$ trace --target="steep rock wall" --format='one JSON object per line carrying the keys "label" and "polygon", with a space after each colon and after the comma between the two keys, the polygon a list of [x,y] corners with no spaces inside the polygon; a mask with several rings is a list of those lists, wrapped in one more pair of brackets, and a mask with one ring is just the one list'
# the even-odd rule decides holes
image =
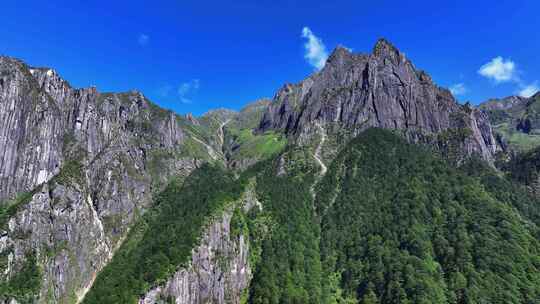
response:
{"label": "steep rock wall", "polygon": [[462,122],[456,121],[455,116],[466,116],[466,127],[471,130],[471,137],[464,142],[463,149],[465,154],[476,153],[490,161],[499,148],[495,140],[487,117],[475,109],[470,109],[457,103],[449,90],[438,87],[426,73],[415,68],[405,55],[387,41],[382,39],[375,44],[372,54],[354,54],[342,47],[337,47],[328,60],[324,68],[298,84],[286,84],[276,95],[260,124],[259,130],[282,130],[296,138],[300,144],[310,143],[315,136],[320,137],[316,124],[322,125],[327,132],[335,132],[335,129],[346,130],[352,138],[361,131],[371,127],[403,130],[414,140],[454,128]]}
{"label": "steep rock wall", "polygon": [[232,212],[228,211],[208,227],[201,240],[201,244],[193,250],[190,268],[180,270],[162,286],[157,287],[149,291],[138,303],[143,304],[164,303],[168,300],[173,300],[176,304],[207,303],[239,303],[243,291],[248,285],[251,274],[249,263],[249,249],[247,236],[241,234],[236,238],[232,238],[230,227]]}
{"label": "steep rock wall", "polygon": [[[74,89],[52,69],[30,67],[15,59],[0,56],[0,203],[1,213],[8,212],[10,217],[0,229],[0,254],[6,257],[6,265],[0,265],[0,284],[8,282],[19,272],[29,253],[34,253],[42,273],[41,287],[36,297],[39,302],[74,303],[87,291],[97,273],[110,258],[136,217],[149,206],[153,194],[161,188],[171,176],[187,176],[199,163],[211,159],[203,145],[192,140],[193,135],[184,129],[190,122],[171,112],[158,108],[138,92],[116,93],[100,93],[94,88]],[[18,202],[15,197],[27,192],[25,202]],[[189,147],[184,143],[190,141]]]}

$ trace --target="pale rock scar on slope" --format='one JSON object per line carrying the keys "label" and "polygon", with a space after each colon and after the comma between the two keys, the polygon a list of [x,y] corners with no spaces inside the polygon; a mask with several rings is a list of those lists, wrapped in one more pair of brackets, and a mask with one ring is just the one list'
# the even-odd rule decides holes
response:
{"label": "pale rock scar on slope", "polygon": [[[203,145],[206,148],[209,155],[212,159],[213,160],[217,160],[224,153],[221,151],[216,151],[216,149],[207,143],[200,139],[192,133],[191,132],[192,138],[192,139]],[[230,119],[227,120],[221,123],[217,131],[217,136],[221,147],[223,147],[224,141],[224,133],[223,129],[228,122],[230,122]]]}
{"label": "pale rock scar on slope", "polygon": [[219,140],[220,145],[222,148],[223,151],[224,139],[224,128],[228,122],[229,123],[231,120],[232,119],[228,119],[226,120],[220,124],[220,126],[217,131],[217,135]]}
{"label": "pale rock scar on slope", "polygon": [[313,155],[315,159],[321,168],[320,175],[324,176],[327,171],[327,167],[323,162],[321,159],[321,153],[323,145],[326,140],[327,135],[326,134],[320,123],[316,123],[316,125],[321,135],[321,139]]}

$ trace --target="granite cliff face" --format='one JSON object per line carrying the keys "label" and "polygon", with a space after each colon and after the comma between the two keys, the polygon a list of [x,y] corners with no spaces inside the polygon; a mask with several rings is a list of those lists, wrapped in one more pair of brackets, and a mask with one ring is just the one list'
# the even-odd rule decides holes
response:
{"label": "granite cliff face", "polygon": [[[8,282],[17,275],[28,256],[35,256],[40,272],[41,284],[35,295],[40,302],[74,303],[78,301],[90,286],[96,274],[110,258],[135,218],[149,206],[153,194],[173,175],[188,175],[201,161],[210,161],[220,156],[212,155],[213,147],[202,135],[196,134],[197,129],[191,121],[155,106],[138,92],[118,93],[100,93],[95,88],[74,89],[51,69],[29,67],[15,59],[0,57],[0,194],[2,222],[0,238],[0,250],[2,257],[0,281]],[[23,296],[8,294],[8,299]]]}
{"label": "granite cliff face", "polygon": [[255,195],[254,190],[250,186],[244,195],[243,199],[226,210],[206,228],[198,246],[193,249],[190,266],[179,270],[168,280],[163,284],[150,290],[144,297],[139,300],[139,304],[167,303],[171,302],[179,304],[200,303],[216,303],[220,304],[231,303],[241,303],[241,299],[247,295],[247,289],[252,276],[252,266],[250,262],[250,247],[249,236],[243,231],[233,233],[233,217],[235,208],[241,208],[242,212],[247,212],[254,208],[260,209],[260,204]]}
{"label": "granite cliff face", "polygon": [[[32,71],[19,61],[2,57],[0,61],[0,188],[0,201],[18,192],[31,189],[47,180],[58,171],[63,159],[61,153],[62,137],[65,127],[60,108],[56,105],[50,95],[39,88],[38,81],[31,75]],[[50,76],[40,70],[32,70],[43,79]],[[48,72],[51,77],[54,76],[53,72]]]}
{"label": "granite cliff face", "polygon": [[232,212],[228,212],[210,226],[202,237],[201,244],[193,251],[191,264],[189,268],[180,270],[163,285],[152,289],[138,302],[142,304],[166,303],[171,300],[175,303],[187,304],[192,303],[239,303],[243,292],[248,286],[251,275],[251,270],[249,264],[249,257],[247,236],[241,235],[236,239],[231,238],[230,227]]}
{"label": "granite cliff face", "polygon": [[329,58],[324,68],[298,84],[287,84],[278,92],[260,124],[259,130],[281,130],[297,139],[301,143],[310,142],[314,136],[321,136],[321,132],[331,134],[344,133],[350,138],[369,127],[377,127],[402,130],[414,140],[425,140],[443,145],[446,143],[428,137],[448,131],[463,129],[466,133],[460,141],[460,150],[466,155],[477,153],[487,160],[491,160],[498,148],[492,133],[487,116],[475,109],[458,104],[449,91],[435,85],[429,76],[425,72],[417,70],[405,55],[385,40],[379,40],[373,50],[372,54],[354,54],[342,47],[336,48]]}

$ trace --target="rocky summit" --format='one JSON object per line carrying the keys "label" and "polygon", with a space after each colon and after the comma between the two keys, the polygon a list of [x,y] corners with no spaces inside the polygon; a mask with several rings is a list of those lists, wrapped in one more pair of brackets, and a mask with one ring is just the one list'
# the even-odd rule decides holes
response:
{"label": "rocky summit", "polygon": [[516,136],[528,136],[526,145],[533,145],[538,127],[536,107],[540,97],[492,100],[478,107],[458,103],[449,90],[437,86],[426,72],[417,69],[407,57],[387,40],[380,39],[370,54],[353,53],[344,47],[335,48],[323,68],[297,84],[285,84],[272,98],[255,101],[238,112],[219,108],[201,116],[181,115],[159,107],[139,92],[105,93],[93,88],[74,88],[53,69],[32,67],[17,59],[0,56],[0,303],[453,303],[540,303],[540,203],[537,192],[538,169],[529,180],[518,174],[523,163],[536,163],[537,153],[521,160],[511,157],[521,142]]}
{"label": "rocky summit", "polygon": [[286,84],[276,95],[260,124],[260,130],[280,130],[299,138],[303,142],[321,129],[316,126],[329,126],[335,134],[336,130],[345,130],[353,136],[370,127],[378,127],[405,131],[412,139],[424,140],[444,146],[448,144],[449,137],[440,135],[451,135],[450,140],[459,137],[459,149],[466,155],[478,154],[487,160],[492,160],[499,148],[495,139],[487,116],[482,112],[468,105],[459,105],[449,90],[436,86],[428,74],[415,68],[406,56],[385,39],[381,39],[376,44],[371,54],[354,54],[345,48],[339,47],[334,50],[323,69],[298,84]]}

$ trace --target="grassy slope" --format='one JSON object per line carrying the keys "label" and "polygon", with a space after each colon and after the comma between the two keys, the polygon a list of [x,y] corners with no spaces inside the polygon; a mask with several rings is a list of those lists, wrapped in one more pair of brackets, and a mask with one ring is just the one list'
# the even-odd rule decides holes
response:
{"label": "grassy slope", "polygon": [[[540,146],[540,94],[525,102],[519,103],[505,110],[501,109],[494,109],[491,104],[496,103],[505,102],[498,100],[490,101],[480,106],[481,109],[485,110],[488,114],[491,122],[495,131],[503,136],[511,148],[515,149],[519,152],[526,152]],[[528,119],[532,122],[532,129],[530,133],[524,133],[516,128],[519,120]]]}
{"label": "grassy slope", "polygon": [[251,129],[228,129],[228,135],[234,138],[235,143],[238,144],[238,148],[232,153],[232,159],[239,160],[246,158],[256,158],[263,159],[275,155],[283,150],[287,142],[284,136],[278,133],[270,131],[263,134],[254,134]]}
{"label": "grassy slope", "polygon": [[266,109],[270,102],[269,100],[260,100],[247,106],[239,112],[237,116],[226,125],[225,135],[226,139],[225,148],[230,160],[235,161],[240,161],[244,159],[256,159],[261,160],[270,158],[280,153],[285,149],[287,142],[285,136],[276,132],[266,132],[262,134],[258,134],[254,132],[258,125]]}

